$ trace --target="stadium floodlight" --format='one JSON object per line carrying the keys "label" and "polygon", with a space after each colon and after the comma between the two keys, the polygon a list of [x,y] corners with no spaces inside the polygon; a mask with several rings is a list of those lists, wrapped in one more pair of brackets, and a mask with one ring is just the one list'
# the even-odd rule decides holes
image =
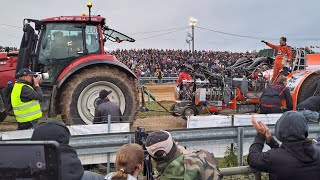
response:
{"label": "stadium floodlight", "polygon": [[194,17],[190,17],[189,20],[189,26],[195,26],[198,20],[195,18]]}
{"label": "stadium floodlight", "polygon": [[192,40],[191,38],[192,42],[192,52],[194,52],[194,28],[196,24],[198,21],[196,18],[192,17],[190,17],[189,20],[189,26],[191,27],[192,31]]}

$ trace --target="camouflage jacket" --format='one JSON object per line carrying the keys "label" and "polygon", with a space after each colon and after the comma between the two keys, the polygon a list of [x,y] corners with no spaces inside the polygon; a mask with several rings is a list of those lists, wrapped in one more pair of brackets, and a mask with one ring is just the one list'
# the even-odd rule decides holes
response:
{"label": "camouflage jacket", "polygon": [[221,177],[220,172],[216,164],[216,161],[214,157],[209,152],[202,150],[197,151],[186,156],[181,153],[180,154],[179,156],[175,158],[172,162],[168,164],[165,170],[160,175],[157,179],[162,180],[198,180],[219,180]]}

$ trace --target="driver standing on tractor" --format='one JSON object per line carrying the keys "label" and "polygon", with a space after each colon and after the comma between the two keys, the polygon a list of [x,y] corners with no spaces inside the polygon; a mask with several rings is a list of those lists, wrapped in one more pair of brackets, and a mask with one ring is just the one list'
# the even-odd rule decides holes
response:
{"label": "driver standing on tractor", "polygon": [[287,79],[286,77],[281,75],[277,80],[277,83],[273,84],[270,84],[261,95],[260,104],[260,113],[262,114],[283,113],[282,102],[283,99],[287,100],[286,101],[286,109],[288,110],[292,110],[293,108],[293,101],[289,90],[286,86]]}
{"label": "driver standing on tractor", "polygon": [[11,101],[13,109],[14,114],[18,123],[18,126],[17,130],[29,129],[34,127],[37,123],[38,119],[42,117],[42,113],[39,101],[43,100],[42,90],[40,86],[41,77],[34,72],[27,68],[22,68],[16,75],[17,82],[14,85],[11,95]]}
{"label": "driver standing on tractor", "polygon": [[289,68],[288,64],[292,63],[292,48],[286,44],[287,39],[285,37],[281,37],[279,43],[280,41],[280,46],[277,46],[267,42],[263,40],[261,42],[265,43],[268,46],[278,51],[278,55],[276,57],[274,64],[273,75],[271,83],[272,81],[272,83],[276,82],[277,78],[278,77],[279,77],[281,72],[283,71],[283,75],[287,77]]}

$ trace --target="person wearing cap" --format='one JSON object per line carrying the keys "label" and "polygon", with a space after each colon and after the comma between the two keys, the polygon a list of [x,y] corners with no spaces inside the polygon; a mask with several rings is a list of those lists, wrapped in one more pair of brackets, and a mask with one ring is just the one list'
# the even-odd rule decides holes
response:
{"label": "person wearing cap", "polygon": [[111,90],[109,91],[105,90],[101,90],[99,94],[100,101],[96,108],[95,109],[95,114],[93,122],[94,124],[107,123],[108,123],[108,115],[111,115],[111,122],[117,122],[117,123],[121,121],[121,111],[119,105],[114,102],[111,102],[109,98],[109,96],[112,92]]}
{"label": "person wearing cap", "polygon": [[13,109],[14,114],[18,123],[18,130],[33,128],[37,123],[38,119],[42,117],[42,113],[39,101],[43,101],[43,96],[42,91],[40,85],[41,77],[36,75],[36,73],[27,68],[22,68],[16,75],[17,80],[13,88],[11,95],[11,102]]}
{"label": "person wearing cap", "polygon": [[[154,131],[148,135],[146,141],[145,145],[146,149],[156,164],[156,168],[159,174],[157,179],[161,180],[174,179],[192,179],[215,180],[220,179],[220,171],[219,171],[213,156],[209,153],[207,151],[201,150],[196,153],[190,153],[183,147],[174,142],[172,138],[170,133],[166,131]],[[205,158],[201,159],[200,157]]]}
{"label": "person wearing cap", "polygon": [[[269,173],[269,180],[311,180],[320,179],[320,148],[315,145],[311,140],[307,139],[309,134],[308,125],[306,119],[301,113],[293,111],[286,111],[275,124],[275,137],[282,143],[280,147],[277,141],[273,138],[269,129],[263,122],[256,120],[252,115],[252,123],[257,132],[257,134],[253,143],[249,148],[248,163],[251,167],[257,170]],[[262,152],[265,142],[271,149],[265,152]]]}
{"label": "person wearing cap", "polygon": [[283,99],[287,100],[286,101],[286,109],[288,110],[292,110],[293,108],[293,102],[292,97],[289,90],[286,86],[287,78],[284,76],[280,76],[277,80],[277,84],[270,84],[265,90],[262,94],[260,100],[260,113],[262,114],[283,113],[282,102]]}
{"label": "person wearing cap", "polygon": [[31,141],[55,141],[59,143],[60,161],[59,167],[60,167],[61,176],[62,180],[103,180],[103,177],[93,172],[85,171],[78,156],[76,151],[73,147],[69,146],[71,135],[69,129],[65,125],[65,124],[57,120],[45,120],[47,121],[40,122],[38,126],[36,126],[31,137]]}

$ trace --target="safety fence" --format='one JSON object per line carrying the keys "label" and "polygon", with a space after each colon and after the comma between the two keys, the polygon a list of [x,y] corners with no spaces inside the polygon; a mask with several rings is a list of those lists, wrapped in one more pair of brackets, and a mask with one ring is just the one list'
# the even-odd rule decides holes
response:
{"label": "safety fence", "polygon": [[158,77],[152,76],[148,76],[150,77],[138,77],[138,80],[139,84],[152,83],[158,83],[171,84],[176,83],[176,82],[178,78],[177,76],[168,77],[164,77],[160,79]]}
{"label": "safety fence", "polygon": [[[243,146],[244,142],[248,142],[252,143],[252,139],[256,136],[256,130],[251,127],[219,127],[216,128],[181,129],[169,131],[172,135],[173,139],[183,146],[187,147],[187,150],[199,149],[207,146],[216,144],[222,141],[227,142],[235,143],[238,145],[237,150],[238,163],[239,167],[233,168],[222,168],[221,170],[223,175],[226,176],[238,174],[243,174],[254,173],[257,180],[261,176],[260,174],[248,167],[243,167]],[[135,132],[123,132],[121,133],[106,133],[83,135],[73,135],[71,138],[70,145],[76,149],[80,159],[83,164],[92,164],[107,163],[108,170],[110,171],[110,163],[114,161],[114,153],[123,145],[129,143],[135,143]],[[320,130],[319,125],[315,124],[309,124],[309,137],[313,139]],[[31,135],[30,134],[14,140],[29,140]],[[274,125],[269,126],[272,134],[274,133]],[[209,152],[214,153],[212,149],[207,149]],[[111,129],[109,124],[109,130]]]}

